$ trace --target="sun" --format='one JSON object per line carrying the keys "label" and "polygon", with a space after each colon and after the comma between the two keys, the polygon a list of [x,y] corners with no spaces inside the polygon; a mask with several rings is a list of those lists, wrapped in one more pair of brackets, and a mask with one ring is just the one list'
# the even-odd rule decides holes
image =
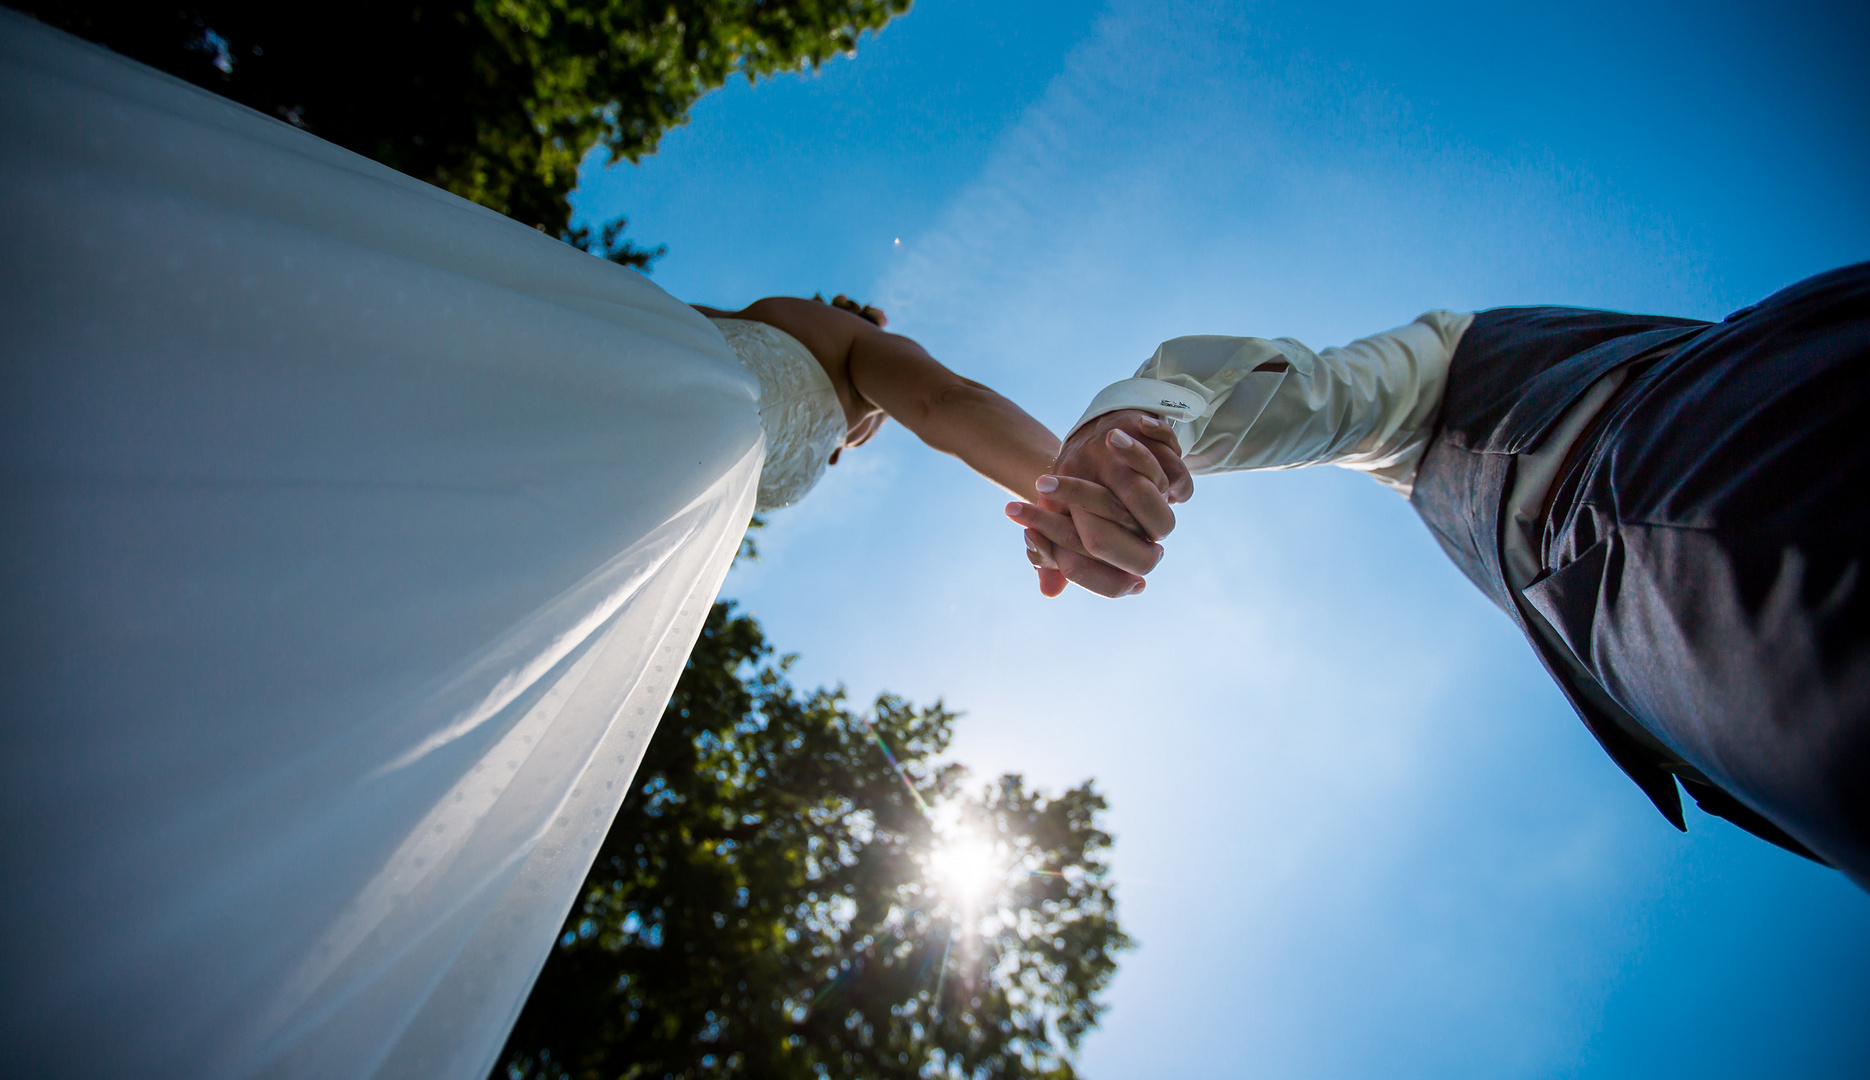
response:
{"label": "sun", "polygon": [[1007,872],[1004,862],[991,842],[979,836],[961,834],[945,838],[931,853],[927,863],[928,877],[945,893],[965,906],[972,907],[993,893],[1004,881]]}

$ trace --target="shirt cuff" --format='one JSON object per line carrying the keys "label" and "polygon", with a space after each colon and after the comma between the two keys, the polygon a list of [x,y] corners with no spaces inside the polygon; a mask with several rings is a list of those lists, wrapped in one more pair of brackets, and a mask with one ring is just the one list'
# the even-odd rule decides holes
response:
{"label": "shirt cuff", "polygon": [[1130,378],[1110,385],[1096,395],[1088,408],[1067,434],[1067,438],[1085,424],[1106,413],[1129,409],[1147,411],[1170,421],[1187,422],[1199,419],[1207,410],[1208,398],[1182,385],[1149,378]]}

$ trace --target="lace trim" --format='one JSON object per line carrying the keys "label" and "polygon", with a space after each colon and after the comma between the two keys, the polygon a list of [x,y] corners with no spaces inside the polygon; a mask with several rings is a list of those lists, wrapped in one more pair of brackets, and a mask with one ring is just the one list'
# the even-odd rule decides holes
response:
{"label": "lace trim", "polygon": [[711,319],[742,364],[757,377],[761,388],[760,415],[768,446],[759,482],[757,509],[763,511],[789,506],[803,497],[822,478],[832,452],[841,444],[848,427],[834,388],[821,365],[796,338],[766,323],[737,319]]}

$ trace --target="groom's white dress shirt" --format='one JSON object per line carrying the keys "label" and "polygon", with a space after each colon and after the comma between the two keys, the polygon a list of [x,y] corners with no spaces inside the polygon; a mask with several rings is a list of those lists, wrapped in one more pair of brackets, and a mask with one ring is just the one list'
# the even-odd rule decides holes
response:
{"label": "groom's white dress shirt", "polygon": [[[1437,309],[1401,327],[1318,352],[1291,338],[1192,336],[1165,341],[1132,377],[1108,386],[1096,396],[1073,430],[1103,413],[1126,409],[1142,409],[1171,421],[1187,466],[1196,474],[1330,464],[1361,471],[1406,497],[1412,493],[1417,466],[1430,440],[1451,360],[1474,315]],[[1624,378],[1619,370],[1599,380],[1567,411],[1542,443],[1519,457],[1504,516],[1503,555],[1507,579],[1516,590],[1530,583],[1543,570],[1538,552],[1539,513],[1570,447]]]}
{"label": "groom's white dress shirt", "polygon": [[1426,447],[1453,354],[1474,315],[1435,310],[1404,326],[1318,353],[1292,338],[1193,336],[1165,341],[1134,375],[1101,391],[1074,428],[1104,413],[1125,409],[1143,409],[1171,421],[1190,472],[1205,473],[1332,464],[1364,472],[1407,497],[1411,493],[1417,465]]}

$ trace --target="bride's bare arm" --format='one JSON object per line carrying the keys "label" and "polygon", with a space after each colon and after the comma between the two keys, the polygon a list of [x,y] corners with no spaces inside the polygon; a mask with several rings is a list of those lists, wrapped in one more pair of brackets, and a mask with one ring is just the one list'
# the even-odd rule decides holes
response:
{"label": "bride's bare arm", "polygon": [[1010,400],[983,385],[948,370],[911,339],[866,326],[854,334],[849,354],[849,374],[854,390],[908,428],[932,448],[958,457],[977,471],[1028,502],[1040,498],[1032,484],[1039,475],[1049,472],[1060,448],[1053,433]]}
{"label": "bride's bare arm", "polygon": [[930,447],[960,458],[975,470],[1028,502],[1040,498],[1033,481],[1052,468],[1060,443],[1050,431],[1014,403],[981,384],[950,371],[909,338],[887,332],[863,318],[814,300],[771,296],[734,313],[696,305],[697,310],[710,317],[751,318],[773,325],[797,338],[822,363],[838,392],[855,432],[863,432],[865,414],[876,408],[901,422]]}

